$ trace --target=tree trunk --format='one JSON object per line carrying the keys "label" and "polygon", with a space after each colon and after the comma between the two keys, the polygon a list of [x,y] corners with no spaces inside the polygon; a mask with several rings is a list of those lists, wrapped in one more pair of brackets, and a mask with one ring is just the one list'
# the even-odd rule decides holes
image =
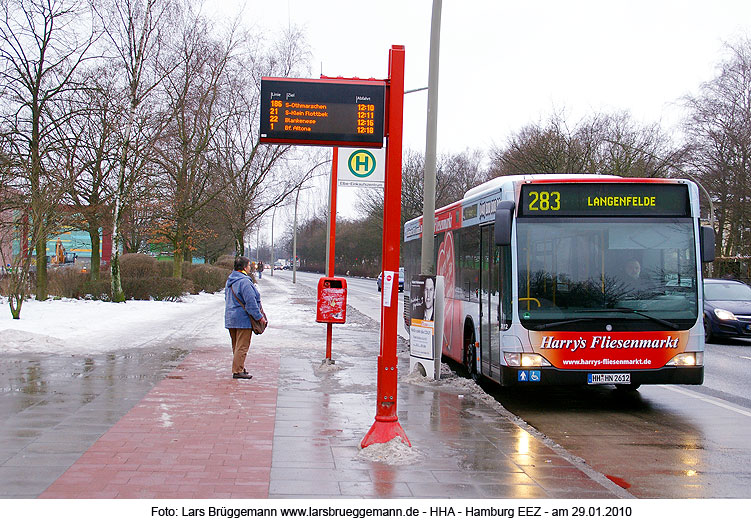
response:
{"label": "tree trunk", "polygon": [[36,299],[40,301],[45,301],[48,297],[47,264],[46,245],[46,236],[42,233],[36,243]]}
{"label": "tree trunk", "polygon": [[[122,287],[119,260],[119,248],[120,236],[118,227],[119,221],[115,220],[113,227],[113,242],[110,265],[111,267],[111,302],[125,302],[125,296]],[[116,205],[116,215],[117,217],[118,208]]]}
{"label": "tree trunk", "polygon": [[100,279],[100,248],[101,244],[100,241],[99,228],[89,223],[89,227],[88,231],[91,243],[91,265],[89,279],[90,283],[94,283]]}
{"label": "tree trunk", "polygon": [[185,246],[183,253],[184,257],[184,262],[187,262],[188,264],[192,264],[192,252],[193,252],[190,248],[188,243],[186,241]]}
{"label": "tree trunk", "polygon": [[243,235],[240,236],[235,238],[236,253],[236,257],[239,256],[244,256],[244,244]]}
{"label": "tree trunk", "polygon": [[28,270],[26,266],[20,268],[16,267],[13,268],[10,280],[10,290],[8,295],[9,305],[13,319],[19,321],[22,305],[26,296],[26,280],[28,276]]}
{"label": "tree trunk", "polygon": [[186,243],[184,237],[183,230],[178,221],[178,224],[176,228],[175,237],[173,241],[174,251],[173,268],[173,272],[172,276],[175,278],[182,278],[182,264],[184,260],[184,251]]}
{"label": "tree trunk", "polygon": [[182,249],[176,247],[174,252],[173,269],[173,278],[182,278],[182,264],[184,260]]}
{"label": "tree trunk", "polygon": [[111,302],[125,302],[125,298],[122,286],[119,262],[119,250],[122,240],[121,226],[126,189],[126,170],[127,160],[130,138],[134,124],[136,107],[135,97],[132,93],[128,114],[128,120],[123,141],[118,178],[118,187],[116,192],[114,209],[113,213],[112,252],[110,265],[111,267]]}
{"label": "tree trunk", "polygon": [[9,303],[12,316],[13,320],[20,320],[20,314],[23,301],[23,295],[19,295],[11,294],[9,297]]}

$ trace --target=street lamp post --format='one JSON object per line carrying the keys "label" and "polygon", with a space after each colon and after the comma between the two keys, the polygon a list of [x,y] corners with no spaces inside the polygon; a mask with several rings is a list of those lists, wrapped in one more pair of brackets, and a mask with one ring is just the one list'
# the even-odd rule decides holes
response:
{"label": "street lamp post", "polygon": [[427,123],[423,191],[423,224],[421,248],[421,273],[427,275],[435,274],[434,243],[435,190],[436,182],[437,104],[439,69],[440,30],[442,0],[433,0],[430,47],[428,94]]}
{"label": "street lamp post", "polygon": [[274,221],[276,209],[278,207],[274,207],[272,214],[271,231],[271,265],[271,276],[273,276],[275,259],[274,258],[275,254],[274,253]]}
{"label": "street lamp post", "polygon": [[293,263],[292,267],[293,271],[293,277],[292,282],[296,283],[297,256],[296,250],[297,232],[297,226],[298,208],[299,196],[302,185],[298,185],[297,190],[295,202],[294,212],[293,233],[293,257],[292,255]]}

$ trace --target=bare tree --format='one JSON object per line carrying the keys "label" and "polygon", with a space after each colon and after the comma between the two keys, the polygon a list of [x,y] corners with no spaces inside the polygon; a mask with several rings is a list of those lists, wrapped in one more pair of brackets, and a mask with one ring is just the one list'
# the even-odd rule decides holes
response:
{"label": "bare tree", "polygon": [[204,233],[194,221],[195,217],[222,189],[213,183],[216,175],[210,149],[216,134],[228,117],[220,103],[222,97],[232,97],[227,85],[225,73],[237,47],[237,33],[233,27],[223,42],[210,38],[211,23],[204,17],[186,9],[181,30],[180,44],[172,60],[177,66],[167,78],[163,91],[169,102],[169,122],[162,137],[156,146],[156,159],[166,180],[161,186],[162,215],[155,234],[172,244],[174,251],[173,277],[181,277],[184,258],[193,249],[196,239]]}
{"label": "bare tree", "polygon": [[[461,199],[466,191],[485,181],[488,176],[482,167],[483,155],[478,150],[468,151],[457,153],[445,153],[440,155],[437,161],[436,178],[436,207],[440,208]],[[423,203],[424,154],[409,150],[403,155],[402,172],[402,224],[408,220],[422,215]],[[379,189],[363,193],[359,199],[359,206],[367,218],[382,218],[383,210],[383,191]]]}
{"label": "bare tree", "polygon": [[143,164],[133,160],[133,145],[137,131],[150,130],[150,136],[139,138],[143,150],[158,137],[159,128],[138,128],[138,122],[145,119],[141,114],[144,105],[153,91],[172,70],[162,63],[166,39],[171,30],[169,23],[175,8],[173,0],[109,0],[105,3],[91,1],[96,7],[96,12],[103,23],[106,35],[115,55],[115,60],[122,68],[125,86],[123,96],[126,112],[120,148],[120,158],[113,212],[111,272],[111,300],[115,302],[125,302],[121,281],[119,258],[125,206],[133,199],[133,192],[138,186],[141,172],[133,171],[135,167],[143,168]]}
{"label": "bare tree", "polygon": [[62,142],[65,161],[66,193],[72,207],[72,223],[89,233],[91,248],[90,282],[96,282],[100,275],[100,232],[111,225],[111,207],[114,190],[113,177],[116,173],[119,147],[118,134],[122,113],[115,91],[112,69],[100,66],[86,73],[88,89],[79,90],[66,102],[73,117],[62,130],[64,136]]}
{"label": "bare tree", "polygon": [[688,170],[695,174],[710,194],[715,205],[718,232],[716,238],[718,254],[724,256],[751,255],[751,230],[748,226],[751,219],[751,189],[748,175],[751,171],[751,40],[745,39],[726,46],[727,57],[719,65],[717,77],[701,86],[699,95],[686,97],[685,103],[690,115],[684,124],[690,153]]}
{"label": "bare tree", "polygon": [[[24,182],[22,192],[29,198],[22,205],[29,218],[31,242],[36,251],[36,295],[39,300],[47,299],[46,243],[49,234],[55,227],[61,188],[61,175],[53,158],[57,155],[59,128],[70,116],[55,113],[54,102],[76,88],[73,75],[88,56],[95,37],[93,29],[83,36],[77,30],[87,18],[83,3],[75,0],[3,0],[0,6],[0,87],[5,96],[2,109],[3,131],[8,139],[9,155],[16,160],[17,174]],[[17,279],[25,281],[31,266],[31,251],[23,252]],[[24,297],[22,293],[13,295],[10,304],[14,318],[19,318]]]}
{"label": "bare tree", "polygon": [[657,124],[644,126],[635,123],[628,112],[611,114],[597,114],[580,122],[573,129],[561,114],[554,114],[545,125],[538,124],[526,126],[510,138],[505,147],[494,147],[490,152],[491,162],[490,173],[492,177],[515,174],[566,173],[585,173],[612,174],[630,177],[670,177],[672,167],[680,161],[680,152],[672,148],[670,139]]}
{"label": "bare tree", "polygon": [[13,243],[16,237],[16,228],[15,215],[19,207],[15,185],[17,181],[14,175],[13,161],[9,154],[8,136],[0,132],[0,265],[2,269],[0,273],[0,279],[9,279],[4,275],[13,270],[14,261],[13,254]]}
{"label": "bare tree", "polygon": [[324,162],[320,151],[306,155],[298,153],[299,160],[292,159],[294,149],[288,145],[261,144],[259,128],[260,118],[260,84],[262,76],[276,76],[280,77],[299,76],[307,72],[309,53],[304,36],[298,28],[291,27],[267,50],[263,49],[262,41],[245,39],[246,51],[242,60],[233,64],[228,80],[232,97],[226,99],[228,119],[223,123],[215,138],[214,155],[217,170],[223,180],[222,204],[218,210],[228,224],[234,238],[236,254],[242,255],[245,237],[257,222],[270,210],[282,204],[290,194],[311,177],[315,177]]}
{"label": "bare tree", "polygon": [[581,135],[571,131],[562,115],[554,114],[544,126],[539,124],[527,125],[509,139],[505,147],[493,147],[490,153],[491,162],[490,173],[492,177],[513,174],[549,173],[579,173],[591,171],[593,164],[593,151],[587,148],[588,142],[582,142]]}

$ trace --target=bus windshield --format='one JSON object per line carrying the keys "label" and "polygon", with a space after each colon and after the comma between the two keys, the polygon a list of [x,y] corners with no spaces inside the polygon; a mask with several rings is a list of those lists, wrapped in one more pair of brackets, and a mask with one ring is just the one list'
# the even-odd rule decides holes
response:
{"label": "bus windshield", "polygon": [[519,218],[517,222],[518,277],[518,311],[521,322],[527,329],[536,330],[555,328],[560,331],[577,330],[601,330],[608,324],[614,330],[684,330],[692,328],[698,317],[697,294],[697,268],[693,224],[690,218],[647,218],[622,220],[610,218]]}

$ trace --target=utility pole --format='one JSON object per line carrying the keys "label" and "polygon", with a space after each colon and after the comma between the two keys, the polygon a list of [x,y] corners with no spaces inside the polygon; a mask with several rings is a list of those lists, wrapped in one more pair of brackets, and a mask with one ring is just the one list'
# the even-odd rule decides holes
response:
{"label": "utility pole", "polygon": [[439,68],[440,29],[441,20],[442,0],[433,0],[430,47],[426,143],[424,173],[424,193],[421,253],[421,274],[430,275],[435,275],[434,240],[434,226],[435,204],[436,169],[437,115]]}
{"label": "utility pole", "polygon": [[275,263],[274,254],[274,220],[275,214],[277,207],[275,207],[272,213],[271,232],[271,265],[271,276],[273,276]]}
{"label": "utility pole", "polygon": [[260,262],[260,252],[259,254],[260,246],[260,234],[261,226],[260,217],[258,222],[257,229],[257,233],[256,254],[256,263]]}

